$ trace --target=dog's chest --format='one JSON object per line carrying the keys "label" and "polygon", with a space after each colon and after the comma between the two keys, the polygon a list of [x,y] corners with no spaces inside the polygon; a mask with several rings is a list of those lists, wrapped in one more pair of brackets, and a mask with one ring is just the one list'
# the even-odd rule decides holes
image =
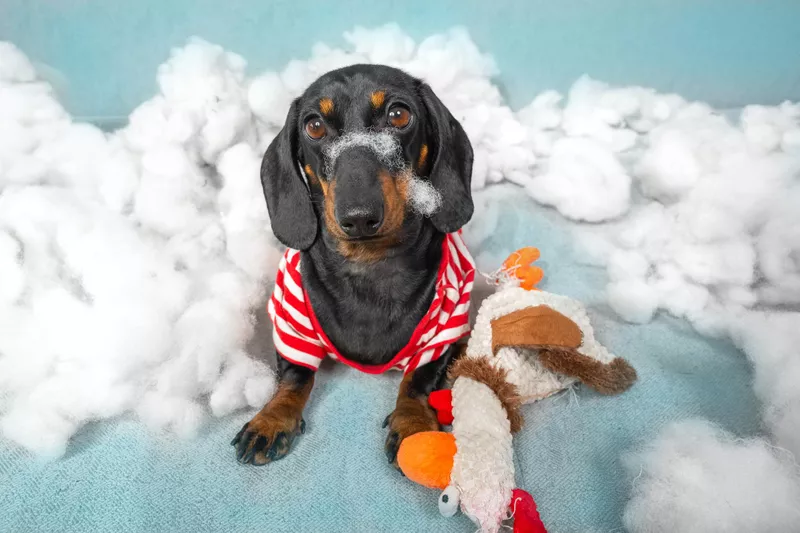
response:
{"label": "dog's chest", "polygon": [[435,295],[435,274],[396,274],[390,277],[383,277],[370,273],[359,279],[348,276],[322,281],[310,275],[306,284],[310,304],[324,333],[339,352],[345,357],[360,364],[379,365],[387,363],[406,346],[429,309]]}

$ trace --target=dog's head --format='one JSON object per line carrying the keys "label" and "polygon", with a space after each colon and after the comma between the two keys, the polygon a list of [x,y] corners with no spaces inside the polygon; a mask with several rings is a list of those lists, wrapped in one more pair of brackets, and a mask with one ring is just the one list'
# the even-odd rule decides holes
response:
{"label": "dog's head", "polygon": [[446,233],[456,231],[469,221],[473,211],[470,187],[473,152],[465,132],[427,84],[397,69],[378,65],[355,65],[330,72],[322,76],[292,103],[284,127],[267,149],[262,163],[261,178],[274,234],[284,245],[301,250],[309,249],[321,232],[326,243],[335,247],[347,258],[378,258],[388,248],[401,241],[411,228],[421,226],[426,215],[437,230]]}

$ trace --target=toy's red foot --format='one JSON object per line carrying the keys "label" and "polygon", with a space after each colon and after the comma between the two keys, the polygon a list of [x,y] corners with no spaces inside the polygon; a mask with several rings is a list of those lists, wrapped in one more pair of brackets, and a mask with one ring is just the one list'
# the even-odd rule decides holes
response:
{"label": "toy's red foot", "polygon": [[431,407],[436,411],[438,422],[442,425],[451,425],[454,419],[452,405],[452,390],[438,390],[430,393],[428,400]]}
{"label": "toy's red foot", "polygon": [[510,505],[510,509],[513,514],[514,524],[513,529],[513,533],[548,533],[540,517],[535,503],[531,495],[525,491],[520,489],[514,489],[512,492],[512,501]]}

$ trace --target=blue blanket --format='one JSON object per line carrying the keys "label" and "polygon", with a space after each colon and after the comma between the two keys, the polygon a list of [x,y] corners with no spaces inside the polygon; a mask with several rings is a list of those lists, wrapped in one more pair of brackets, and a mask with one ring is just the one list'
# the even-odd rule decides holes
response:
{"label": "blue blanket", "polygon": [[[438,515],[435,492],[415,485],[390,468],[383,454],[383,418],[391,411],[400,374],[368,376],[339,365],[325,364],[322,369],[306,414],[308,432],[297,440],[293,452],[283,460],[262,468],[237,465],[229,440],[253,413],[243,412],[210,423],[198,438],[186,442],[148,433],[137,421],[125,419],[88,426],[75,437],[66,456],[54,463],[43,463],[0,441],[0,533],[54,532],[216,532],[229,531],[424,532],[472,532],[476,528],[462,515],[447,519]],[[512,186],[499,186],[476,195],[480,213],[471,225],[468,242],[482,270],[491,271],[512,251],[527,244],[540,247],[546,276],[542,288],[586,301],[599,339],[615,353],[628,359],[639,371],[640,380],[629,392],[617,397],[604,397],[580,387],[524,408],[526,425],[515,438],[518,485],[532,494],[551,533],[622,531],[621,518],[630,482],[621,468],[620,454],[655,435],[666,422],[691,416],[703,416],[742,436],[753,434],[759,427],[758,405],[750,387],[751,373],[745,358],[729,344],[700,337],[681,322],[661,316],[650,325],[634,326],[621,323],[603,302],[604,271],[578,264],[567,227],[556,213],[538,206]]]}

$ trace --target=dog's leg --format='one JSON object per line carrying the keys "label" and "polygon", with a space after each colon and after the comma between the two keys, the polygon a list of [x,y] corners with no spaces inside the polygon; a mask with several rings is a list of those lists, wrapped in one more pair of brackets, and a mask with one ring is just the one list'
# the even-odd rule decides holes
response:
{"label": "dog's leg", "polygon": [[305,431],[305,422],[303,418],[303,410],[313,387],[315,372],[307,368],[290,363],[278,356],[279,383],[277,392],[264,408],[243,426],[231,443],[236,449],[237,460],[243,464],[263,465],[282,458],[289,452],[296,436]]}
{"label": "dog's leg", "polygon": [[389,462],[397,468],[396,458],[400,444],[405,437],[424,431],[436,431],[440,429],[435,412],[429,405],[427,400],[430,393],[443,385],[449,368],[462,348],[461,344],[449,347],[440,358],[404,376],[400,386],[395,409],[384,421],[384,427],[388,426],[389,431],[385,441],[385,452]]}

